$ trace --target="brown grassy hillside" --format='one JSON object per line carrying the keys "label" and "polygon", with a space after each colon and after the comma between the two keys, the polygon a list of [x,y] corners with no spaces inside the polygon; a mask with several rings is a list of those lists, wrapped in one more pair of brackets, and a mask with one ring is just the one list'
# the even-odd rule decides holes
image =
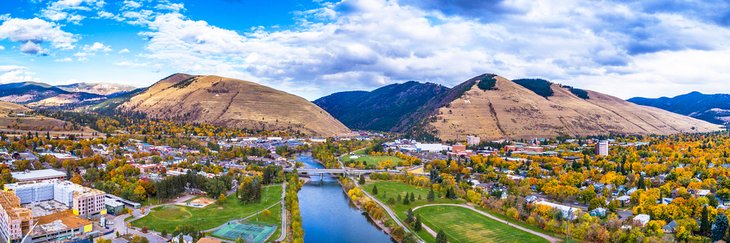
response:
{"label": "brown grassy hillside", "polygon": [[77,129],[70,123],[60,120],[35,114],[32,110],[22,105],[13,103],[0,101],[0,131],[7,132],[36,131],[40,132],[65,133],[91,133],[95,131],[87,127],[76,126]]}
{"label": "brown grassy hillside", "polygon": [[216,76],[196,76],[184,74],[176,74],[162,80],[150,87],[146,91],[135,96],[120,106],[121,110],[145,113],[150,117],[187,122],[207,123],[241,128],[300,131],[304,133],[327,136],[341,135],[349,132],[348,128],[320,108],[303,98],[281,91],[251,82]]}
{"label": "brown grassy hillside", "polygon": [[460,91],[458,98],[450,99],[428,118],[426,125],[423,129],[434,129],[441,140],[464,140],[467,135],[476,135],[487,139],[553,137],[561,135],[580,136],[607,134],[668,134],[684,132],[705,132],[718,130],[720,126],[655,108],[637,105],[615,97],[587,90],[589,99],[579,98],[567,88],[556,84],[550,86],[554,94],[548,97],[543,97],[524,87],[502,77],[496,76],[496,83],[493,89],[484,90],[477,87],[481,76],[466,82],[466,92]]}

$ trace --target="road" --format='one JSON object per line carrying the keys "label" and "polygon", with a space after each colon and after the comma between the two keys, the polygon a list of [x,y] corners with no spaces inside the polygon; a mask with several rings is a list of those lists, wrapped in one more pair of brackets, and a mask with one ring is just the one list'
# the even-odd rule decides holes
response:
{"label": "road", "polygon": [[285,182],[283,183],[282,184],[282,200],[281,205],[282,209],[281,213],[282,213],[281,217],[282,221],[281,228],[281,233],[280,237],[275,241],[279,242],[283,242],[286,238],[287,228],[287,214],[285,202],[286,188],[286,182]]}
{"label": "road", "polygon": [[[466,208],[485,216],[502,223],[506,224],[510,226],[521,230],[541,237],[547,240],[552,243],[560,242],[560,240],[554,237],[522,227],[501,219],[485,212],[475,209],[473,206],[460,204],[430,204],[428,205],[424,205],[413,208],[413,212],[421,208],[433,206],[450,206]],[[423,223],[423,227],[431,234],[435,237],[436,236],[436,232],[429,228]]]}

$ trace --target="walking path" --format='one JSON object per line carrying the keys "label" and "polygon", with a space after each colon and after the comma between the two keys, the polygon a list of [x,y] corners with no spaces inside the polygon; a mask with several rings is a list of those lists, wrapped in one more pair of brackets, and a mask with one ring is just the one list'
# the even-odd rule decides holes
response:
{"label": "walking path", "polygon": [[[560,242],[560,240],[554,237],[535,231],[528,229],[518,225],[513,224],[505,220],[499,218],[487,213],[476,209],[472,205],[456,204],[431,204],[427,205],[424,205],[413,208],[414,213],[418,209],[425,207],[438,206],[450,206],[466,208],[485,216],[502,223],[507,224],[507,225],[521,230],[541,237],[547,240],[552,243]],[[437,233],[424,224],[422,225],[432,236],[436,237]]]}
{"label": "walking path", "polygon": [[283,242],[286,238],[287,234],[287,212],[285,203],[286,187],[286,182],[282,183],[282,200],[281,204],[282,208],[281,213],[281,222],[282,220],[281,229],[281,233],[280,237],[275,241],[279,242]]}
{"label": "walking path", "polygon": [[417,237],[419,242],[425,242],[424,240],[419,237],[421,236],[419,236],[413,232],[404,224],[400,221],[395,213],[385,204],[380,201],[375,197],[369,194],[365,189],[361,187],[356,179],[351,178],[354,182],[356,186],[360,188],[363,193],[375,202],[380,205],[399,226],[403,228],[406,233],[413,233],[414,236]]}

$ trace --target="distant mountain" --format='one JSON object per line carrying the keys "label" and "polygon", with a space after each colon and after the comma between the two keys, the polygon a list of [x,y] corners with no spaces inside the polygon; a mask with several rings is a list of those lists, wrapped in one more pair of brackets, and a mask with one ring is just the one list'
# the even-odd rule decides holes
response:
{"label": "distant mountain", "polygon": [[24,104],[31,107],[56,107],[72,105],[82,105],[86,103],[99,101],[105,99],[105,96],[101,95],[83,92],[73,92],[62,89],[58,87],[43,83],[33,82],[21,82],[17,83],[0,84],[0,101],[12,102],[19,104]]}
{"label": "distant mountain", "polygon": [[[322,136],[334,136],[349,133],[349,129],[325,111],[303,98],[281,91],[251,82],[216,76],[200,76],[184,74],[174,74],[131,96],[116,108],[122,111],[127,112],[144,113],[149,117],[194,123],[207,123],[225,126],[252,129],[281,130],[298,131],[307,134]],[[110,108],[116,104],[108,104]]]}
{"label": "distant mountain", "polygon": [[405,83],[388,85],[369,92],[365,91],[352,91],[335,93],[321,98],[314,101],[314,103],[321,107],[350,128],[368,130],[390,131],[400,124],[409,119],[415,112],[429,101],[435,97],[439,97],[448,92],[449,88],[441,85],[429,83],[422,83],[410,81]]}
{"label": "distant mountain", "polygon": [[76,83],[72,84],[55,86],[61,89],[70,92],[79,92],[95,94],[100,95],[111,95],[117,93],[128,92],[133,90],[137,88],[132,86],[119,84],[109,83]]}
{"label": "distant mountain", "polygon": [[730,94],[703,94],[699,92],[692,92],[687,94],[676,96],[671,98],[667,97],[655,98],[657,99],[637,97],[627,100],[636,104],[655,107],[680,114],[692,117],[716,124],[726,124],[730,122]]}
{"label": "distant mountain", "polygon": [[34,113],[32,109],[19,104],[2,101],[0,101],[0,131],[4,132],[13,131],[13,132],[24,131],[53,132],[94,132],[93,130],[87,127],[80,126],[67,122],[53,118],[43,116]]}
{"label": "distant mountain", "polygon": [[[636,105],[618,98],[592,91],[562,85],[539,79],[522,79],[513,81],[491,74],[483,74],[468,80],[444,92],[440,92],[429,99],[419,107],[407,107],[408,115],[389,130],[405,133],[413,137],[442,140],[465,140],[467,135],[476,135],[485,139],[552,137],[564,135],[569,136],[584,136],[618,134],[669,134],[685,132],[705,132],[719,130],[718,126],[699,120],[651,107]],[[337,96],[323,98],[317,101],[324,109],[336,114],[344,108],[356,106],[359,101],[354,99],[364,99],[368,97],[365,92],[345,93],[350,99]],[[362,120],[379,119],[384,114],[400,114],[392,109],[401,110],[401,106],[387,104],[357,117]]]}

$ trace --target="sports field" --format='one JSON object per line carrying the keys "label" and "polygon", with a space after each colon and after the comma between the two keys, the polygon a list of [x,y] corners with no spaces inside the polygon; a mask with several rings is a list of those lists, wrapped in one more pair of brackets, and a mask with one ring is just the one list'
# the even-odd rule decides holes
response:
{"label": "sports field", "polygon": [[416,210],[415,214],[420,216],[423,223],[435,231],[443,230],[450,242],[499,242],[539,243],[549,242],[545,239],[512,227],[506,224],[497,221],[466,208],[450,206],[430,206],[421,208]]}
{"label": "sports field", "polygon": [[212,204],[202,208],[187,207],[183,206],[171,205],[162,206],[152,209],[148,215],[138,220],[133,221],[132,225],[136,227],[146,227],[151,230],[159,232],[165,230],[172,233],[178,225],[194,225],[197,229],[202,230],[210,229],[221,225],[233,219],[243,218],[256,213],[267,207],[280,202],[282,193],[282,189],[281,185],[271,185],[263,188],[260,202],[251,204],[242,204],[236,200],[234,196],[228,197],[223,204]]}
{"label": "sports field", "polygon": [[347,166],[352,162],[358,162],[362,161],[368,166],[372,166],[376,167],[380,165],[380,162],[384,161],[389,160],[395,165],[400,164],[403,160],[397,157],[393,156],[375,156],[371,155],[359,154],[356,152],[354,156],[358,158],[351,157],[354,155],[347,154],[343,155],[341,159]]}
{"label": "sports field", "polygon": [[257,224],[235,223],[230,224],[226,225],[215,231],[212,235],[219,238],[231,240],[243,239],[245,242],[258,243],[264,242],[274,231],[278,227],[269,225]]}
{"label": "sports field", "polygon": [[[456,200],[440,198],[437,191],[435,200],[432,202],[427,202],[427,196],[429,192],[429,188],[422,188],[396,181],[370,181],[364,187],[372,196],[372,188],[377,185],[378,189],[378,194],[374,196],[393,210],[401,221],[405,220],[407,217],[406,213],[409,208],[415,208],[413,207],[429,204],[448,203],[459,204],[464,202],[461,200]],[[413,192],[416,201],[408,203],[410,205],[405,205],[401,202],[397,202],[394,204],[387,203],[390,198],[398,199],[396,198],[399,193],[402,197]],[[428,242],[435,242],[434,238],[424,230],[416,233],[422,238]],[[418,199],[419,195],[422,199]]]}

